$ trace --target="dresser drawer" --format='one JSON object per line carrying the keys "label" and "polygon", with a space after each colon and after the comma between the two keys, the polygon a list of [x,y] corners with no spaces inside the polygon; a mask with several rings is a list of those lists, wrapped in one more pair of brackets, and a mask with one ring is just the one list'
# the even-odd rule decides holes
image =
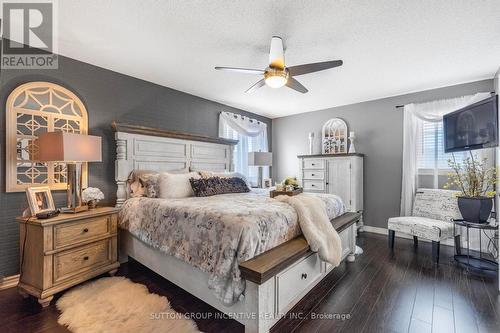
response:
{"label": "dresser drawer", "polygon": [[325,189],[325,182],[321,180],[303,180],[303,187],[305,191],[324,191]]}
{"label": "dresser drawer", "polygon": [[107,239],[55,254],[54,257],[54,281],[55,283],[81,273],[116,261],[116,258],[113,258],[115,252],[112,247],[117,245],[112,243],[117,239],[115,238]]}
{"label": "dresser drawer", "polygon": [[318,179],[321,180],[325,179],[325,171],[323,170],[304,170],[303,179],[309,179],[314,180]]}
{"label": "dresser drawer", "polygon": [[287,307],[290,303],[300,296],[304,294],[306,289],[319,278],[322,276],[321,261],[316,253],[311,255],[277,276],[278,301],[278,305],[277,309],[279,313],[288,310]]}
{"label": "dresser drawer", "polygon": [[54,226],[54,245],[56,249],[67,246],[80,243],[100,236],[104,236],[116,233],[116,215],[107,215],[103,216],[79,221],[65,223]]}
{"label": "dresser drawer", "polygon": [[324,169],[325,167],[325,160],[321,159],[304,159],[303,162],[303,169]]}

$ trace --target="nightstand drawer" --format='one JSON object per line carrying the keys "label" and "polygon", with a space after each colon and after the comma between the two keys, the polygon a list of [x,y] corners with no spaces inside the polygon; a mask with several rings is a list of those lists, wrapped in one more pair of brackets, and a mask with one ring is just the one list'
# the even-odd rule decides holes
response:
{"label": "nightstand drawer", "polygon": [[322,170],[304,170],[304,174],[303,179],[307,179],[314,180],[318,179],[320,180],[325,179],[325,172]]}
{"label": "nightstand drawer", "polygon": [[321,159],[304,159],[303,164],[303,169],[324,169],[325,167],[325,160]]}
{"label": "nightstand drawer", "polygon": [[324,191],[325,189],[325,182],[321,180],[305,180],[304,179],[303,184],[304,191]]}
{"label": "nightstand drawer", "polygon": [[91,244],[58,253],[54,255],[54,281],[55,283],[94,268],[108,264],[116,260],[112,256],[112,243],[113,239],[106,239]]}
{"label": "nightstand drawer", "polygon": [[110,215],[79,221],[65,223],[54,226],[54,245],[56,249],[62,247],[80,243],[87,240],[102,236],[109,235],[116,232],[116,225],[113,221],[113,216]]}

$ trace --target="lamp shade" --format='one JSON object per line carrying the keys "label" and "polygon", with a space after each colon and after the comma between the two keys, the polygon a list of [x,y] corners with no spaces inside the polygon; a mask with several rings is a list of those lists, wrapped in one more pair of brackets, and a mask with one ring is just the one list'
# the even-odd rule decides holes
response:
{"label": "lamp shade", "polygon": [[101,137],[63,132],[48,132],[40,135],[37,142],[39,147],[38,160],[43,161],[74,162],[102,162]]}
{"label": "lamp shade", "polygon": [[248,165],[251,166],[272,166],[272,153],[268,152],[251,152],[249,153],[248,154]]}

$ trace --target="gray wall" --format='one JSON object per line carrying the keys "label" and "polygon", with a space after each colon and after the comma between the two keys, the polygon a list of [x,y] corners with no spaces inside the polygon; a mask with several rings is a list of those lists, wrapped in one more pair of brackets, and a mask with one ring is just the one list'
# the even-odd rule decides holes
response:
{"label": "gray wall", "polygon": [[347,122],[349,130],[356,132],[356,139],[355,144],[357,152],[366,154],[364,163],[364,184],[365,224],[377,227],[387,227],[387,218],[399,215],[400,195],[401,191],[403,108],[395,109],[397,105],[454,97],[481,92],[488,92],[493,91],[493,79],[476,82],[382,99],[280,118],[273,120],[273,172],[274,180],[282,180],[288,176],[298,176],[298,165],[297,154],[308,154],[308,132],[315,132],[316,148],[316,153],[320,153],[321,128],[329,118],[340,117]]}
{"label": "gray wall", "polygon": [[[1,150],[0,203],[0,276],[18,273],[18,224],[14,221],[15,216],[19,216],[27,205],[24,193],[5,193],[5,105],[7,97],[14,88],[23,83],[34,81],[47,81],[59,84],[76,93],[85,104],[89,114],[89,134],[102,136],[103,141],[103,163],[90,163],[89,176],[89,185],[101,188],[105,195],[107,204],[114,204],[116,187],[114,183],[114,165],[115,155],[114,140],[110,125],[113,120],[129,123],[217,137],[218,133],[218,114],[223,110],[247,115],[267,123],[269,139],[271,143],[271,119],[259,116],[191,95],[64,57],[59,57],[59,70],[0,70],[0,104],[2,108],[0,128],[2,140]],[[60,206],[64,201],[64,192],[59,191],[53,195]]]}

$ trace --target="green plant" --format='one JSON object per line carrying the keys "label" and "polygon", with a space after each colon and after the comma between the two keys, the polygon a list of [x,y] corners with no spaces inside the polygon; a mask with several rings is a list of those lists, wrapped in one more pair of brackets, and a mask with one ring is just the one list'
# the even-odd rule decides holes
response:
{"label": "green plant", "polygon": [[495,168],[487,168],[487,159],[485,158],[478,162],[470,152],[470,157],[465,158],[462,163],[456,162],[455,157],[448,160],[448,163],[453,172],[449,173],[448,182],[443,188],[451,188],[456,187],[462,192],[461,196],[473,198],[484,197],[493,197],[496,193],[495,189],[496,179],[497,181]]}

